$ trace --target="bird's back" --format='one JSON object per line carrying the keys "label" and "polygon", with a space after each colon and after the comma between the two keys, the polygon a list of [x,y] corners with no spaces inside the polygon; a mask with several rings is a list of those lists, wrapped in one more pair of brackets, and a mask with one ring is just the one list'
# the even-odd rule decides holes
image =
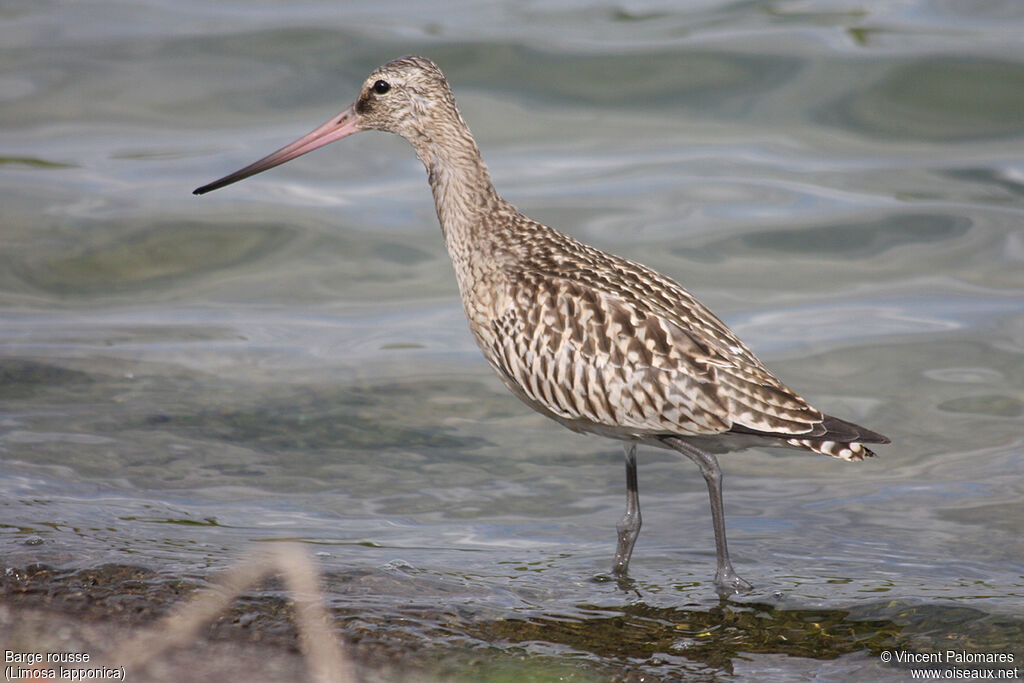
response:
{"label": "bird's back", "polygon": [[[489,269],[476,264],[476,271],[490,271],[462,291],[472,328],[486,357],[512,391],[531,407],[575,430],[651,442],[667,436],[704,437],[728,433],[782,440],[790,445],[847,459],[859,459],[871,454],[860,442],[882,442],[884,437],[819,412],[781,382],[725,324],[678,283],[644,266],[596,249],[526,217],[505,205],[499,213],[500,225],[487,232],[491,247],[477,250],[491,255]],[[486,306],[477,306],[478,299],[486,299]]]}

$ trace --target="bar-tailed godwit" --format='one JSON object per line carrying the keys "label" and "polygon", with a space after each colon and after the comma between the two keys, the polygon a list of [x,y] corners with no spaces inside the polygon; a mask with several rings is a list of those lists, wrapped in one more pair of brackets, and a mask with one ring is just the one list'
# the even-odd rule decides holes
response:
{"label": "bar-tailed godwit", "polygon": [[469,327],[484,356],[510,390],[531,408],[575,431],[594,433],[624,441],[627,478],[627,507],[619,525],[613,573],[624,576],[642,523],[637,489],[636,446],[641,443],[675,450],[697,463],[708,487],[717,554],[716,586],[727,593],[751,588],[732,568],[726,541],[720,468],[714,453],[754,445],[788,446],[853,462],[873,455],[864,443],[890,443],[888,438],[850,422],[824,414],[782,383],[715,315],[675,281],[640,264],[600,251],[523,215],[496,192],[476,144],[457,107],[448,82],[433,61],[409,55],[383,65],[370,74],[353,105],[308,134],[251,165],[194,191],[199,195],[243,179],[364,129],[395,133],[410,142],[426,168],[445,242],[453,263]]}

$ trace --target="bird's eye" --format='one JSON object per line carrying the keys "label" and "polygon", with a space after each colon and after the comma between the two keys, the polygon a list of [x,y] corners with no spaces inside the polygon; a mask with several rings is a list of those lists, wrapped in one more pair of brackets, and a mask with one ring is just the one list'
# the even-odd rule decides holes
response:
{"label": "bird's eye", "polygon": [[391,86],[387,81],[381,80],[377,80],[373,85],[373,89],[376,94],[381,95],[385,94],[390,90]]}

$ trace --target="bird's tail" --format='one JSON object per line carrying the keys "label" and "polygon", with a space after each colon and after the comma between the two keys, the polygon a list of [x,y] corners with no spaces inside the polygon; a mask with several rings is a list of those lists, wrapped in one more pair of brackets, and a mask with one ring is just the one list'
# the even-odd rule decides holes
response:
{"label": "bird's tail", "polygon": [[825,415],[821,425],[826,433],[811,439],[791,438],[786,440],[788,444],[847,461],[860,461],[868,457],[872,457],[876,454],[863,444],[868,443],[890,444],[890,439],[880,434],[856,424],[831,416]]}

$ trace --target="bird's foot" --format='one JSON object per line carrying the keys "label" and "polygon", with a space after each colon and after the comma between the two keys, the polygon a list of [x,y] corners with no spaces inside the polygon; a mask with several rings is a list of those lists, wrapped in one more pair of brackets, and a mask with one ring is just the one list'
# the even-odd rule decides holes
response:
{"label": "bird's foot", "polygon": [[626,571],[614,571],[609,574],[601,574],[594,577],[592,581],[596,583],[600,583],[615,582],[621,591],[634,593],[638,598],[641,597],[636,581],[628,575]]}
{"label": "bird's foot", "polygon": [[716,574],[715,581],[716,588],[719,593],[725,595],[729,595],[747,592],[753,589],[752,585],[741,577],[730,567],[718,569]]}

